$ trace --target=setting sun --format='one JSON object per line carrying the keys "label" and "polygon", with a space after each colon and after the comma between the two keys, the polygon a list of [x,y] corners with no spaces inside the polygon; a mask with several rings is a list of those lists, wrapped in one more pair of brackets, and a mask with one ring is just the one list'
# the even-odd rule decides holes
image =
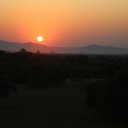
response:
{"label": "setting sun", "polygon": [[42,42],[43,41],[43,37],[42,36],[38,36],[37,39],[38,42]]}

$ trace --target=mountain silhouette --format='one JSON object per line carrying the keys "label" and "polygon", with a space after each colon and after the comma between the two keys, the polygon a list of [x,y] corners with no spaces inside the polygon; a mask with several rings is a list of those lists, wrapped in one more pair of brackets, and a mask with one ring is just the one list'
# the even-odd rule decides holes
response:
{"label": "mountain silhouette", "polygon": [[23,43],[11,42],[0,40],[0,50],[8,51],[11,52],[15,52],[20,51],[23,47],[26,51],[35,52],[40,51],[42,53],[49,53],[53,52],[58,53],[69,53],[80,54],[78,53],[85,54],[128,54],[128,48],[121,48],[109,46],[96,45],[94,44],[95,45],[90,45],[83,47],[50,47],[45,45],[34,43],[29,42],[27,43]]}

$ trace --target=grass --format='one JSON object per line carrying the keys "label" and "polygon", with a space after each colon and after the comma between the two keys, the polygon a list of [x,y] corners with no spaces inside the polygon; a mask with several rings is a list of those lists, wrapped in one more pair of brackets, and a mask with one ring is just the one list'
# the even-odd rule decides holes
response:
{"label": "grass", "polygon": [[53,128],[51,127],[60,128],[111,128],[115,127],[118,128],[120,127],[101,119],[97,114],[94,114],[93,110],[90,110],[86,108],[85,99],[85,93],[79,91],[74,89],[70,90],[62,88],[48,88],[50,89],[39,90],[41,91],[36,91],[20,89],[17,95],[11,95],[8,99],[2,100],[1,99],[0,106],[0,127],[3,128],[7,128],[11,127],[16,128]]}

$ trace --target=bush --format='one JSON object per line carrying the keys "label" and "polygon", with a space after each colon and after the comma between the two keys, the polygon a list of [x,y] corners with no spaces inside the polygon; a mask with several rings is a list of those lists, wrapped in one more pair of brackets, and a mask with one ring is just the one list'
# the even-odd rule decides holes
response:
{"label": "bush", "polygon": [[17,90],[15,86],[7,81],[8,80],[0,79],[0,98],[7,98],[11,92],[17,93],[16,92]]}
{"label": "bush", "polygon": [[[93,108],[99,113],[106,118],[112,121],[117,121],[121,123],[127,122],[128,116],[128,93],[127,95],[128,90],[128,86],[124,84],[119,84],[122,82],[117,83],[117,80],[113,79],[114,80],[109,80],[101,85],[94,85],[87,90],[88,94],[88,96],[86,102],[89,108]],[[99,84],[98,82],[97,84]]]}

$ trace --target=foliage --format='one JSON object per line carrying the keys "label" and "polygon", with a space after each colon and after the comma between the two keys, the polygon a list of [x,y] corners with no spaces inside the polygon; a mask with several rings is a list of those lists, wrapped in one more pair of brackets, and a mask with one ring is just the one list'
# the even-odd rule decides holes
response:
{"label": "foliage", "polygon": [[14,92],[18,86],[23,85],[27,88],[40,89],[52,87],[67,87],[72,88],[74,87],[85,90],[87,94],[86,101],[89,108],[94,108],[103,115],[110,118],[117,120],[121,117],[124,121],[124,119],[128,119],[128,94],[127,96],[128,88],[128,55],[115,55],[117,56],[111,55],[87,55],[77,54],[79,55],[71,54],[47,54],[35,53],[27,52],[24,48],[20,52],[12,53],[7,53],[3,51],[0,52],[0,96],[8,95],[13,89]]}

